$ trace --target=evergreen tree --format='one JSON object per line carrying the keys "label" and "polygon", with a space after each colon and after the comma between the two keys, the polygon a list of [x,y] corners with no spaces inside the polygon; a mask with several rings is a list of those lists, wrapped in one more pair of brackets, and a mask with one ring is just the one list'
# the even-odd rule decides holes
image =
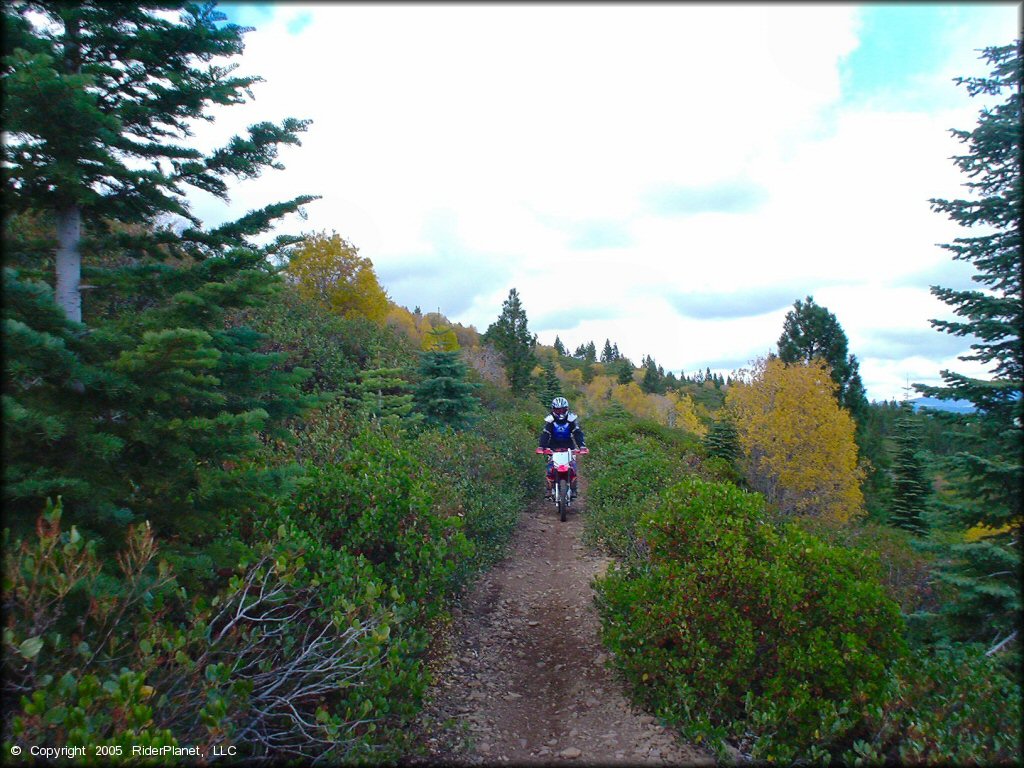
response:
{"label": "evergreen tree", "polygon": [[526,313],[522,306],[517,290],[512,288],[502,307],[502,311],[496,322],[491,324],[483,336],[484,341],[492,344],[502,356],[510,385],[513,391],[523,393],[529,387],[531,373],[535,363],[534,351],[536,344],[536,337],[529,332]]}
{"label": "evergreen tree", "polygon": [[662,379],[663,377],[653,359],[648,355],[643,365],[644,373],[640,384],[642,391],[649,394],[654,393],[663,393],[664,389]]}
{"label": "evergreen tree", "polygon": [[567,351],[563,343],[557,335],[553,346],[555,350],[559,356],[567,356]]}
{"label": "evergreen tree", "polygon": [[621,358],[615,365],[617,380],[618,384],[628,384],[632,382],[634,370],[632,363],[626,358]]}
{"label": "evergreen tree", "polygon": [[573,357],[583,360],[586,356],[587,352],[587,344],[580,344],[573,353]]}
{"label": "evergreen tree", "polygon": [[433,426],[449,426],[456,429],[465,429],[471,426],[479,412],[479,403],[473,392],[478,386],[466,380],[467,368],[457,351],[433,351],[421,353],[418,373],[421,379],[414,392],[416,410],[423,415],[426,424]]}
{"label": "evergreen tree", "polygon": [[[5,3],[2,122],[4,126],[4,208],[11,212],[46,212],[56,241],[55,292],[57,303],[74,322],[82,319],[81,281],[83,257],[126,245],[157,258],[188,253],[196,257],[238,245],[256,246],[249,238],[262,234],[274,220],[315,198],[304,196],[254,212],[205,233],[186,202],[183,186],[192,186],[227,201],[228,179],[258,176],[264,167],[281,167],[276,161],[279,144],[295,144],[309,122],[288,118],[279,125],[265,122],[250,127],[248,137],[235,137],[226,147],[205,155],[189,142],[192,119],[212,119],[204,112],[212,105],[240,104],[259,77],[231,77],[234,68],[214,62],[243,52],[243,27],[217,24],[226,18],[210,4],[176,3],[65,3],[52,0]],[[179,234],[148,227],[134,233],[116,225],[127,223],[153,224],[159,216],[181,217],[192,225]],[[286,236],[265,249],[271,253],[297,240]]]}
{"label": "evergreen tree", "polygon": [[357,381],[347,398],[348,404],[353,411],[377,426],[388,425],[395,427],[407,426],[419,419],[411,416],[414,405],[414,396],[410,391],[410,385],[402,376],[402,368],[374,368],[359,371]]}
{"label": "evergreen tree", "polygon": [[557,376],[553,362],[549,360],[545,360],[541,365],[542,370],[541,379],[538,388],[538,399],[545,408],[550,407],[551,401],[562,393],[563,386]]}
{"label": "evergreen tree", "polygon": [[896,431],[893,437],[895,448],[891,465],[892,487],[889,522],[917,534],[925,533],[927,527],[923,517],[930,494],[930,485],[925,475],[920,449],[919,424],[913,419],[910,403],[903,403],[900,417],[896,422]]}
{"label": "evergreen tree", "polygon": [[595,345],[593,341],[589,341],[584,352],[584,360],[588,363],[592,364],[597,362],[597,354]]}
{"label": "evergreen tree", "polygon": [[606,338],[605,344],[602,350],[600,358],[600,362],[607,363],[614,361],[612,347],[609,339]]}
{"label": "evergreen tree", "polygon": [[969,179],[964,185],[973,193],[972,199],[932,200],[933,208],[965,227],[980,225],[986,232],[945,245],[955,259],[969,262],[977,269],[973,278],[983,288],[959,291],[933,285],[932,293],[954,309],[959,321],[931,320],[933,327],[956,336],[973,336],[972,353],[961,358],[990,364],[991,379],[979,379],[946,370],[940,372],[945,386],[913,385],[923,394],[942,399],[967,399],[978,407],[977,413],[956,418],[963,427],[955,442],[961,450],[941,464],[950,491],[939,505],[947,526],[962,532],[981,524],[995,533],[979,540],[951,546],[939,576],[954,587],[958,596],[946,613],[957,636],[997,643],[1017,629],[1020,609],[1022,489],[1022,448],[1024,353],[1019,332],[1024,325],[1021,295],[1022,254],[1019,223],[1022,204],[1021,160],[1022,82],[1022,51],[1019,39],[1012,45],[986,48],[982,56],[991,67],[988,77],[957,78],[970,95],[1002,96],[997,106],[983,109],[973,131],[955,130],[951,132],[967,146],[967,153],[953,159]]}
{"label": "evergreen tree", "polygon": [[739,455],[740,448],[737,428],[728,413],[720,412],[719,418],[715,420],[704,439],[704,443],[709,456],[716,456],[726,459],[731,462],[735,462]]}
{"label": "evergreen tree", "polygon": [[825,308],[816,304],[809,295],[804,302],[797,300],[785,318],[783,332],[778,341],[779,357],[784,363],[809,362],[815,358],[823,359],[830,367],[833,379],[839,386],[838,396],[840,404],[856,418],[862,414],[867,405],[866,395],[859,373],[859,365],[855,356],[848,353],[848,340],[836,316]]}
{"label": "evergreen tree", "polygon": [[616,342],[612,347],[612,355],[611,357],[612,361],[617,361],[621,359],[621,355]]}
{"label": "evergreen tree", "polygon": [[[252,460],[270,440],[282,437],[284,421],[315,401],[298,391],[307,370],[281,368],[283,355],[266,352],[263,337],[237,322],[238,310],[267,301],[282,285],[266,258],[300,239],[286,235],[260,247],[253,240],[311,196],[269,206],[209,231],[203,231],[185,203],[183,186],[194,186],[225,199],[229,178],[255,176],[265,167],[276,167],[277,145],[296,142],[305,121],[253,125],[248,136],[206,156],[187,144],[188,124],[214,104],[236,104],[256,78],[233,78],[217,59],[242,52],[242,28],[216,25],[223,17],[207,5],[17,2],[4,5],[4,155],[5,258],[28,267],[42,251],[26,226],[9,227],[12,218],[48,227],[57,250],[56,291],[6,272],[4,288],[20,298],[4,308],[8,370],[32,372],[46,359],[55,365],[45,376],[25,375],[4,382],[4,434],[21,435],[21,445],[8,454],[4,500],[19,522],[33,521],[46,495],[62,493],[66,517],[81,528],[113,541],[131,519],[148,519],[157,534],[172,538],[180,572],[211,575],[218,562],[234,564],[225,548],[260,502],[278,493],[286,471],[254,467]],[[82,312],[78,274],[85,275],[96,289]],[[155,223],[167,215],[186,219],[185,229]],[[32,421],[49,426],[49,433],[33,429]],[[47,304],[66,319],[59,323]],[[222,550],[211,545],[225,536]]]}

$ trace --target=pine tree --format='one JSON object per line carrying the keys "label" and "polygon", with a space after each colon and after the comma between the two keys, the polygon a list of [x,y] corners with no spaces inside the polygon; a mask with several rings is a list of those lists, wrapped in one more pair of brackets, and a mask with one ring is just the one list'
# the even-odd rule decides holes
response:
{"label": "pine tree", "polygon": [[[280,125],[264,122],[250,127],[248,137],[234,137],[228,146],[205,155],[191,144],[190,122],[196,118],[211,119],[205,112],[210,106],[242,103],[259,77],[232,77],[233,68],[213,62],[242,53],[244,28],[217,24],[225,19],[211,4],[64,2],[37,0],[4,5],[5,44],[3,74],[4,208],[12,212],[38,211],[50,214],[56,243],[55,292],[57,302],[72,321],[82,320],[81,282],[83,257],[127,245],[156,259],[183,253],[199,256],[241,245],[257,247],[249,238],[262,234],[274,220],[316,198],[305,196],[248,213],[240,219],[204,233],[185,200],[183,186],[192,186],[227,201],[228,179],[258,176],[264,167],[282,167],[276,161],[279,144],[297,144],[309,121],[286,119]],[[190,224],[180,235],[151,227],[131,234],[117,223],[153,224],[159,216],[181,217]],[[275,252],[298,239],[285,236],[264,249]]]}
{"label": "pine tree", "polygon": [[613,352],[610,340],[606,338],[606,340],[600,356],[600,362],[605,363],[613,362]]}
{"label": "pine tree", "polygon": [[[10,370],[36,371],[42,360],[61,361],[44,376],[28,375],[5,383],[5,426],[26,438],[7,469],[7,507],[21,520],[34,520],[45,494],[62,492],[67,519],[108,539],[116,539],[131,519],[149,519],[158,535],[171,535],[182,566],[193,573],[211,575],[217,562],[232,563],[228,554],[210,549],[208,543],[245,528],[243,517],[280,489],[284,470],[255,468],[252,459],[283,432],[283,421],[314,402],[298,392],[307,370],[281,368],[283,356],[265,351],[265,338],[237,322],[237,311],[270,300],[282,283],[266,258],[300,239],[282,235],[266,246],[255,243],[279,218],[314,198],[306,196],[251,212],[235,221],[204,232],[185,202],[183,186],[197,187],[226,200],[228,179],[255,176],[276,163],[278,145],[295,143],[306,122],[261,123],[225,148],[204,156],[188,143],[190,121],[208,116],[210,105],[239,103],[256,78],[235,78],[217,59],[242,52],[241,28],[216,24],[224,18],[209,5],[18,2],[4,5],[4,205],[10,215],[48,227],[58,252],[55,291],[7,273],[4,284],[23,297],[6,309],[5,325],[21,335],[4,339]],[[5,218],[5,243],[12,264],[28,265],[43,252],[27,227],[9,228]],[[79,270],[96,289],[83,309],[79,287]],[[32,432],[31,419],[51,426],[50,433]],[[186,221],[181,226],[158,223],[168,217]],[[67,321],[57,323],[47,303]]]}
{"label": "pine tree", "polygon": [[556,374],[554,363],[550,360],[546,360],[541,364],[542,376],[538,388],[538,399],[545,408],[548,408],[554,398],[561,395],[563,387]]}
{"label": "pine tree", "polygon": [[373,368],[359,371],[356,383],[346,398],[349,407],[361,417],[368,420],[376,426],[406,427],[419,420],[411,414],[414,406],[414,396],[410,391],[410,385],[402,376],[403,371],[399,368]]}
{"label": "pine tree", "polygon": [[640,385],[642,390],[648,394],[664,392],[663,379],[653,358],[647,356],[643,366],[644,372]]}
{"label": "pine tree", "polygon": [[967,146],[967,153],[953,159],[969,180],[965,182],[974,199],[932,200],[933,208],[965,227],[979,225],[988,231],[945,245],[955,259],[972,263],[979,290],[957,290],[933,286],[932,291],[962,319],[954,321],[931,320],[933,327],[956,336],[973,336],[972,353],[961,358],[990,365],[991,379],[979,379],[946,370],[940,372],[945,386],[913,385],[923,394],[942,399],[964,399],[976,404],[978,412],[958,418],[963,430],[955,437],[962,450],[941,465],[950,490],[939,506],[948,527],[962,532],[980,524],[996,532],[979,540],[951,546],[938,576],[955,588],[958,597],[945,613],[956,636],[997,643],[1016,631],[1020,611],[1022,480],[1024,354],[1019,333],[1024,324],[1021,295],[1022,254],[1019,223],[1022,204],[1021,170],[1022,51],[1020,40],[1008,46],[986,48],[982,56],[991,67],[989,77],[957,78],[970,95],[1003,96],[996,107],[982,109],[974,131],[952,130],[953,135]]}
{"label": "pine tree", "polygon": [[738,432],[734,423],[728,413],[720,412],[719,418],[715,420],[704,439],[704,443],[709,456],[715,456],[726,459],[731,462],[735,462],[739,455],[740,449]]}
{"label": "pine tree", "polygon": [[893,438],[895,445],[891,468],[892,482],[889,523],[918,534],[926,532],[927,527],[923,517],[930,494],[930,485],[925,475],[920,449],[919,425],[913,417],[910,404],[904,402]]}
{"label": "pine tree", "polygon": [[555,350],[559,356],[567,356],[567,351],[563,343],[557,335],[553,346]]}
{"label": "pine tree", "polygon": [[622,358],[616,363],[615,370],[617,371],[616,378],[618,384],[628,384],[633,381],[633,377],[634,369],[632,363],[626,358]]}
{"label": "pine tree", "polygon": [[502,307],[502,311],[496,322],[490,325],[482,338],[485,342],[493,344],[502,356],[510,386],[514,392],[524,393],[529,386],[531,373],[535,363],[534,351],[536,344],[536,337],[529,332],[526,313],[522,306],[517,290],[512,288]]}
{"label": "pine tree", "polygon": [[[784,363],[809,362],[815,358],[822,359],[829,365],[833,379],[839,387],[838,392],[839,403],[856,418],[860,416],[867,405],[866,395],[859,373],[859,365],[855,356],[848,353],[848,340],[836,316],[824,307],[815,304],[813,297],[808,296],[805,302],[797,300],[784,319],[784,328],[778,342],[779,356]],[[710,379],[710,369],[707,374]]]}
{"label": "pine tree", "polygon": [[593,341],[590,341],[586,346],[584,353],[584,360],[587,362],[592,364],[597,362],[597,356],[596,347]]}
{"label": "pine tree", "polygon": [[478,386],[466,380],[467,368],[463,362],[458,351],[433,351],[421,353],[418,373],[421,380],[414,390],[415,408],[423,416],[426,424],[433,426],[449,426],[456,429],[465,429],[471,426],[479,413],[479,403],[473,393]]}

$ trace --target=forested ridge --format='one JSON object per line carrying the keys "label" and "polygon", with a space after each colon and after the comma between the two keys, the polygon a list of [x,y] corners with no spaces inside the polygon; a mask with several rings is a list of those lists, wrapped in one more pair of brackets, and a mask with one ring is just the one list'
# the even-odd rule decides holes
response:
{"label": "forested ridge", "polygon": [[1016,763],[1021,757],[1019,665],[1022,383],[1020,269],[1020,45],[986,49],[991,75],[960,84],[1003,99],[970,130],[957,130],[970,200],[932,200],[934,211],[976,231],[945,246],[975,269],[976,291],[932,290],[960,319],[934,322],[937,331],[973,337],[972,356],[991,367],[985,381],[944,370],[942,386],[917,386],[928,397],[972,402],[972,412],[913,411],[908,402],[869,402],[840,320],[811,296],[796,297],[773,353],[736,372],[668,372],[651,357],[629,360],[612,339],[540,345],[515,287],[484,331],[395,302],[360,249],[340,232],[289,232],[316,190],[206,230],[188,206],[189,188],[227,199],[231,183],[264,173],[283,173],[278,148],[299,143],[308,123],[297,117],[262,123],[207,154],[190,145],[191,124],[216,106],[242,103],[254,81],[223,65],[242,52],[245,29],[227,23],[212,4],[73,4],[10,2],[3,9],[4,295],[3,748],[89,746],[95,760],[180,759],[185,748],[232,760],[322,759],[333,762],[394,762],[417,753],[412,724],[432,683],[433,657],[455,605],[482,573],[504,557],[521,512],[543,489],[533,448],[551,397],[564,394],[587,424],[585,539],[615,562],[595,583],[603,642],[636,701],[685,738],[730,760],[963,763]]}

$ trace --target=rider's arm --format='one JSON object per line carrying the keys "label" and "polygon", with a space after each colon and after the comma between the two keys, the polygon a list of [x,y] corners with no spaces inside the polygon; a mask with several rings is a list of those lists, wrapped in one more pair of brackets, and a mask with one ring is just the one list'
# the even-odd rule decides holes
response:
{"label": "rider's arm", "polygon": [[539,447],[543,448],[547,448],[549,446],[552,435],[551,436],[550,426],[546,423],[540,434],[539,441]]}
{"label": "rider's arm", "polygon": [[581,428],[578,420],[577,419],[573,433],[573,438],[577,446],[577,447],[581,448],[585,447],[585,440],[583,432]]}

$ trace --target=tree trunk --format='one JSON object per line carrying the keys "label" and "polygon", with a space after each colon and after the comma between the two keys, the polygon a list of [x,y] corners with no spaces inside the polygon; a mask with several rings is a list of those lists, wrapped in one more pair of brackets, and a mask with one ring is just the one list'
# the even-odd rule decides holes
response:
{"label": "tree trunk", "polygon": [[78,322],[82,321],[80,284],[81,266],[81,256],[79,248],[81,236],[81,210],[79,205],[73,204],[57,210],[57,235],[58,245],[56,253],[56,303],[62,308],[69,319]]}
{"label": "tree trunk", "polygon": [[[80,323],[82,318],[80,285],[81,267],[80,243],[81,237],[81,208],[77,201],[61,205],[56,212],[56,225],[57,235],[55,300],[70,320]],[[65,27],[64,42],[64,69],[69,74],[78,74],[81,70],[81,53],[79,40],[80,20],[75,9],[69,6],[63,9],[60,15]]]}

